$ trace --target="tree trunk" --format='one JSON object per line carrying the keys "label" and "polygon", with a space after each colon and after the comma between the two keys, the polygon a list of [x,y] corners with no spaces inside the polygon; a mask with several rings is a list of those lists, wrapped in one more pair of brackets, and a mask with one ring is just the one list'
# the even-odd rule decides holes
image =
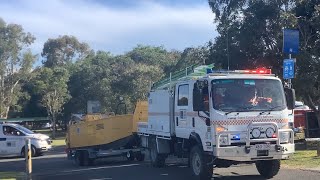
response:
{"label": "tree trunk", "polygon": [[56,135],[55,132],[56,134],[56,118],[54,113],[52,116],[52,139],[55,139]]}

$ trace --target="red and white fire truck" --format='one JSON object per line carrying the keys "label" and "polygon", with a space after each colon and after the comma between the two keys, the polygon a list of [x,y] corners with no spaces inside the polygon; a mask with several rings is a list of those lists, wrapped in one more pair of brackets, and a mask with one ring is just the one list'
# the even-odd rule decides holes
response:
{"label": "red and white fire truck", "polygon": [[170,155],[189,159],[189,164],[194,175],[200,179],[211,179],[214,167],[228,167],[234,164],[247,163],[255,163],[257,169],[262,176],[270,178],[276,175],[280,168],[280,160],[289,158],[295,151],[293,130],[288,127],[288,109],[293,109],[295,100],[294,90],[283,87],[281,80],[271,73],[271,69],[220,71],[212,71],[212,66],[200,66],[193,69],[191,74],[189,68],[183,76],[178,77],[173,75],[162,83],[154,85],[149,94],[148,101],[148,122],[138,122],[138,131],[143,146],[149,149],[152,164],[157,167],[164,167],[166,158]]}

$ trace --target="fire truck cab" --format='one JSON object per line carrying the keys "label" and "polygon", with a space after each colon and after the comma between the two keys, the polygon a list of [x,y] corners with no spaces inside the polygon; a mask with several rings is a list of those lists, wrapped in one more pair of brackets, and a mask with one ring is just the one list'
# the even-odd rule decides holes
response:
{"label": "fire truck cab", "polygon": [[270,178],[276,175],[280,168],[280,160],[289,158],[294,152],[294,135],[288,124],[288,109],[293,109],[295,100],[294,95],[294,90],[283,87],[281,80],[273,75],[270,70],[224,71],[212,71],[211,67],[206,66],[194,67],[194,71],[186,76],[175,79],[170,78],[169,82],[158,86],[151,89],[148,99],[148,122],[138,123],[138,131],[143,146],[150,150],[151,161],[154,166],[161,167],[165,165],[165,160],[170,154],[183,158],[189,158],[189,164],[194,175],[200,179],[211,179],[214,167],[228,167],[234,164],[245,163],[255,163],[260,174],[266,178]]}

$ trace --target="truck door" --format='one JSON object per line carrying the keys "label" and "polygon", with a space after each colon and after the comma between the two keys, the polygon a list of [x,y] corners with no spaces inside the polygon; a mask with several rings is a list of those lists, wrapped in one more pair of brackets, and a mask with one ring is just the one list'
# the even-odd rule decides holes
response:
{"label": "truck door", "polygon": [[189,84],[185,83],[187,84],[179,84],[176,86],[175,101],[175,111],[174,115],[175,119],[176,135],[178,137],[184,138],[188,138],[190,133],[189,132],[189,127],[188,129],[189,124],[189,120],[187,114],[187,113],[189,110],[191,102],[190,92],[190,88]]}

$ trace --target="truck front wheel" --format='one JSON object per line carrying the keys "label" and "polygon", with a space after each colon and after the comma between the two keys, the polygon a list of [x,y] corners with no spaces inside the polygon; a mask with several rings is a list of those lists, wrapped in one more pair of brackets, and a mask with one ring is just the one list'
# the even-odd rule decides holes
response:
{"label": "truck front wheel", "polygon": [[208,166],[205,156],[203,152],[199,146],[195,146],[191,149],[190,154],[190,165],[194,176],[201,180],[208,180],[212,178],[213,170],[213,166],[212,168],[209,164]]}
{"label": "truck front wheel", "polygon": [[256,167],[261,176],[262,176],[268,179],[273,177],[278,174],[278,173],[280,169],[280,160],[266,160],[264,161],[258,161],[254,164],[256,164]]}

